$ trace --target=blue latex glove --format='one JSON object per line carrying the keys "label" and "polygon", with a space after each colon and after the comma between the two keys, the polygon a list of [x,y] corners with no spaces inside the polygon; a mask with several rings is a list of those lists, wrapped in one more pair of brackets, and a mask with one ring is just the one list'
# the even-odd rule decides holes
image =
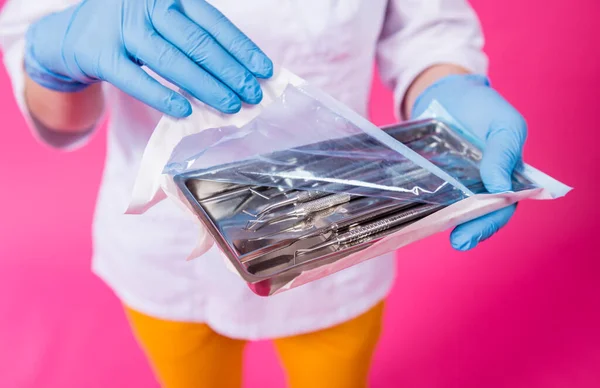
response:
{"label": "blue latex glove", "polygon": [[[481,178],[488,192],[494,193],[512,190],[511,176],[515,167],[521,160],[523,147],[527,134],[527,125],[522,115],[491,87],[487,78],[479,75],[453,75],[441,79],[423,92],[416,101],[412,111],[413,117],[422,114],[433,100],[437,100],[454,118],[468,130],[486,142],[480,169]],[[509,221],[516,209],[516,204],[456,227],[451,234],[451,242],[453,247],[459,250],[468,250],[474,247],[480,242],[490,237]]]}
{"label": "blue latex glove", "polygon": [[93,82],[107,81],[126,93],[171,116],[184,117],[191,113],[191,105],[183,96],[160,84],[139,67],[144,65],[198,99],[225,113],[236,113],[241,107],[241,101],[252,104],[259,103],[263,97],[257,78],[269,78],[273,71],[273,64],[257,46],[214,7],[202,0],[86,0],[63,11],[46,16],[31,26],[26,37],[25,71],[35,82],[50,89],[65,92],[80,91]]}

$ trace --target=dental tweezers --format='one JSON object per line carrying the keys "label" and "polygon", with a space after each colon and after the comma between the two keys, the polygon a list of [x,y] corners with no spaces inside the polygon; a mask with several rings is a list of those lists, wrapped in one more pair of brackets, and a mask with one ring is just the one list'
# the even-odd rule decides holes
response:
{"label": "dental tweezers", "polygon": [[[286,228],[256,237],[248,239],[248,241],[259,241],[267,239],[272,238],[279,235],[287,233],[298,233],[307,231],[311,229],[315,228],[315,223],[318,219],[327,217],[332,214],[336,211],[336,207],[332,207],[327,209],[310,214],[301,221],[290,226]],[[311,233],[301,236],[300,236],[293,240],[294,241],[300,240],[312,237],[315,235]],[[333,228],[337,225],[333,224],[328,228]]]}
{"label": "dental tweezers", "polygon": [[286,213],[266,219],[262,219],[250,220],[246,226],[246,229],[251,230],[257,230],[261,228],[265,225],[279,222],[290,219],[305,217],[313,213],[327,209],[350,201],[354,197],[348,194],[334,194],[301,204],[295,207]]}
{"label": "dental tweezers", "polygon": [[286,199],[268,205],[257,213],[253,214],[245,210],[241,211],[244,213],[251,216],[256,217],[260,220],[267,214],[275,210],[289,205],[309,202],[329,195],[330,194],[326,192],[316,191],[302,191],[292,195],[288,195]]}

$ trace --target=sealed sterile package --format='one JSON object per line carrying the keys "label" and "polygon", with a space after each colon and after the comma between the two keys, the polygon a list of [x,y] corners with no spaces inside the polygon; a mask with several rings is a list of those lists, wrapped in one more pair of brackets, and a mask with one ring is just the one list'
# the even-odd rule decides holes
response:
{"label": "sealed sterile package", "polygon": [[191,117],[181,120],[164,117],[158,125],[146,149],[128,213],[141,213],[165,197],[175,201],[201,224],[201,236],[192,258],[200,255],[213,243],[217,244],[231,268],[247,282],[255,293],[266,296],[290,289],[399,248],[425,237],[526,198],[555,198],[566,194],[569,188],[525,164],[513,176],[513,193],[487,194],[479,176],[479,162],[482,156],[482,143],[465,130],[436,102],[417,120],[380,129],[325,93],[284,69],[280,69],[270,81],[262,81],[265,98],[259,106],[245,106],[238,115],[223,115],[198,102]]}

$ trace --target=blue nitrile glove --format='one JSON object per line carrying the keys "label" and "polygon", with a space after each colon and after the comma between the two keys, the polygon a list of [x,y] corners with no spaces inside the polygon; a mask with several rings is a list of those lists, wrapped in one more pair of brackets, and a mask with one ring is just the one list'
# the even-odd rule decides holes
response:
{"label": "blue nitrile glove", "polygon": [[183,96],[163,86],[139,67],[144,65],[198,99],[225,113],[236,113],[241,107],[241,101],[253,104],[259,103],[262,98],[262,91],[256,78],[269,78],[273,73],[273,64],[264,53],[214,7],[202,0],[86,0],[61,12],[48,15],[31,26],[26,37],[25,70],[36,83],[53,90],[68,92],[78,91],[95,82],[107,81],[126,93],[171,116],[184,117],[191,113],[191,105]]}
{"label": "blue nitrile glove", "polygon": [[[522,115],[491,87],[486,77],[477,75],[452,75],[444,78],[429,87],[417,98],[412,111],[413,117],[422,114],[433,100],[437,100],[454,118],[468,130],[486,142],[480,169],[481,177],[485,187],[491,194],[512,190],[511,176],[515,167],[521,160],[523,147],[527,134],[527,125]],[[460,250],[467,250],[473,248],[480,242],[490,237],[506,224],[515,212],[516,204],[456,227],[451,234],[451,242],[453,247]]]}

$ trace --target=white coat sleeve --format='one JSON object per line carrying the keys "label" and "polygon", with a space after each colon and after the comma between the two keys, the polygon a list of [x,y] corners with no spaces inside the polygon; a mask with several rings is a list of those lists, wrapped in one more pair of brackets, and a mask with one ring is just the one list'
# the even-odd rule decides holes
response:
{"label": "white coat sleeve", "polygon": [[76,148],[84,144],[97,128],[91,128],[83,134],[64,134],[49,130],[31,116],[26,105],[24,95],[24,75],[23,62],[25,46],[25,34],[30,24],[50,13],[62,10],[79,2],[75,0],[8,0],[0,13],[0,48],[3,53],[3,61],[12,84],[13,91],[17,104],[36,139],[52,147],[66,150]]}
{"label": "white coat sleeve", "polygon": [[377,60],[382,81],[394,91],[396,113],[402,115],[401,105],[408,88],[419,74],[432,65],[445,63],[461,66],[475,73],[485,74],[487,70],[487,58],[483,51],[484,40],[478,17],[466,0],[389,0],[384,23],[377,48]]}

